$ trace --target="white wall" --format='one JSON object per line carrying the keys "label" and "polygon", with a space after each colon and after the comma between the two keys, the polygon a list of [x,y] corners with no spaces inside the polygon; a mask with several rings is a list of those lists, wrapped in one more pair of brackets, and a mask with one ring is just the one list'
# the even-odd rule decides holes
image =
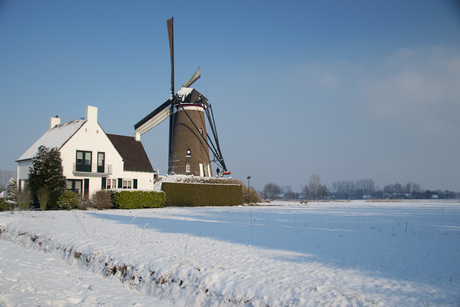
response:
{"label": "white wall", "polygon": [[[102,177],[109,179],[115,179],[118,185],[118,178],[127,179],[137,179],[137,190],[153,190],[153,172],[125,172],[123,169],[123,162],[122,158],[109,139],[97,121],[97,107],[86,106],[86,121],[76,133],[62,146],[60,150],[63,167],[63,175],[68,179],[80,180],[89,179],[89,196],[101,189]],[[74,172],[74,165],[76,162],[76,151],[88,151],[92,152],[92,165],[91,172]],[[29,167],[33,165],[31,160],[27,160],[18,162],[18,179],[28,179]],[[105,168],[111,171],[107,174],[105,170],[104,173],[97,173],[97,158],[98,152],[105,152]]]}

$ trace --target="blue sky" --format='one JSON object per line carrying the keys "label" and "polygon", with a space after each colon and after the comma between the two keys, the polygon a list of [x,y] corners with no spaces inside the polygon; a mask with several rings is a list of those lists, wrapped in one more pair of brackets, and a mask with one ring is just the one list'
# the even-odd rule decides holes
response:
{"label": "blue sky", "polygon": [[[326,186],[337,180],[355,180],[371,178],[381,187],[389,183],[415,181],[424,188],[460,191],[460,5],[455,1],[408,0],[404,1],[128,1],[18,1],[0,0],[0,100],[2,119],[0,123],[0,169],[15,170],[15,160],[48,129],[49,117],[57,115],[64,121],[83,117],[86,104],[99,107],[99,122],[107,133],[133,135],[135,124],[169,97],[170,70],[166,18],[175,17],[176,89],[185,82],[200,65],[203,77],[193,85],[212,102],[224,158],[234,177],[246,180],[247,175],[252,175],[251,185],[260,190],[269,181],[299,191],[312,174],[318,174]],[[168,128],[166,121],[141,137],[153,165],[162,174],[166,172]]]}

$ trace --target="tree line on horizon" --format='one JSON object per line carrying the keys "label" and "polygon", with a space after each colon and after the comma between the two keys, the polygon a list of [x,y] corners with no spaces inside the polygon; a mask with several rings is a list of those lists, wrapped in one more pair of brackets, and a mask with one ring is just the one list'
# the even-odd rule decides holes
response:
{"label": "tree line on horizon", "polygon": [[341,180],[333,182],[329,187],[325,185],[321,184],[320,176],[316,174],[312,174],[309,181],[306,185],[302,186],[301,191],[297,192],[293,191],[291,186],[281,186],[275,183],[271,182],[265,185],[262,191],[259,192],[261,197],[268,200],[282,199],[287,200],[293,200],[297,199],[304,200],[317,200],[336,199],[340,200],[355,199],[431,199],[435,198],[440,199],[460,199],[460,193],[447,190],[425,190],[421,188],[420,184],[412,182],[408,182],[404,184],[396,183],[387,184],[382,189],[374,183],[373,179],[347,180]]}

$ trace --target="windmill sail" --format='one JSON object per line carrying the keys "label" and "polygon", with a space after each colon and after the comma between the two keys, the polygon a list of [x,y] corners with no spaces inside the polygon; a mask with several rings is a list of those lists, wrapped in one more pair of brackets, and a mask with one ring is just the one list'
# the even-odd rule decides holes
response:
{"label": "windmill sail", "polygon": [[173,98],[175,94],[174,83],[175,79],[174,78],[174,38],[173,23],[174,19],[172,18],[167,20],[167,25],[169,41],[170,52],[171,68],[171,98]]}
{"label": "windmill sail", "polygon": [[198,67],[198,68],[194,74],[194,75],[182,86],[187,88],[189,87],[201,77],[200,71],[200,67]]}
{"label": "windmill sail", "polygon": [[[211,162],[215,162],[219,167],[225,171],[227,170],[220,148],[217,135],[217,131],[212,112],[211,106],[203,95],[190,87],[201,77],[200,66],[192,76],[177,93],[175,92],[174,67],[174,43],[173,18],[167,20],[167,25],[170,51],[171,69],[171,88],[170,99],[166,101],[152,112],[146,116],[135,125],[136,139],[140,140],[140,136],[158,125],[169,117],[169,133],[168,174],[181,174],[208,177],[212,177]],[[208,134],[206,128],[206,116],[211,129],[212,134]],[[210,159],[209,151],[214,155],[214,160]]]}
{"label": "windmill sail", "polygon": [[147,132],[159,124],[167,118],[171,113],[171,109],[170,107],[171,103],[170,99],[157,108],[152,112],[141,120],[134,126],[135,132],[141,135]]}

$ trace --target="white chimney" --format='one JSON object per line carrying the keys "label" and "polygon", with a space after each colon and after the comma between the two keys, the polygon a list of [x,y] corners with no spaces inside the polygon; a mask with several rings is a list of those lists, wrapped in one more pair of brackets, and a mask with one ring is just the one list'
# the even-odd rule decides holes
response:
{"label": "white chimney", "polygon": [[85,120],[89,122],[93,122],[97,123],[97,114],[98,108],[93,106],[86,106],[86,113]]}
{"label": "white chimney", "polygon": [[51,117],[50,120],[50,128],[48,129],[51,129],[60,124],[61,123],[61,119],[56,115],[55,117]]}

